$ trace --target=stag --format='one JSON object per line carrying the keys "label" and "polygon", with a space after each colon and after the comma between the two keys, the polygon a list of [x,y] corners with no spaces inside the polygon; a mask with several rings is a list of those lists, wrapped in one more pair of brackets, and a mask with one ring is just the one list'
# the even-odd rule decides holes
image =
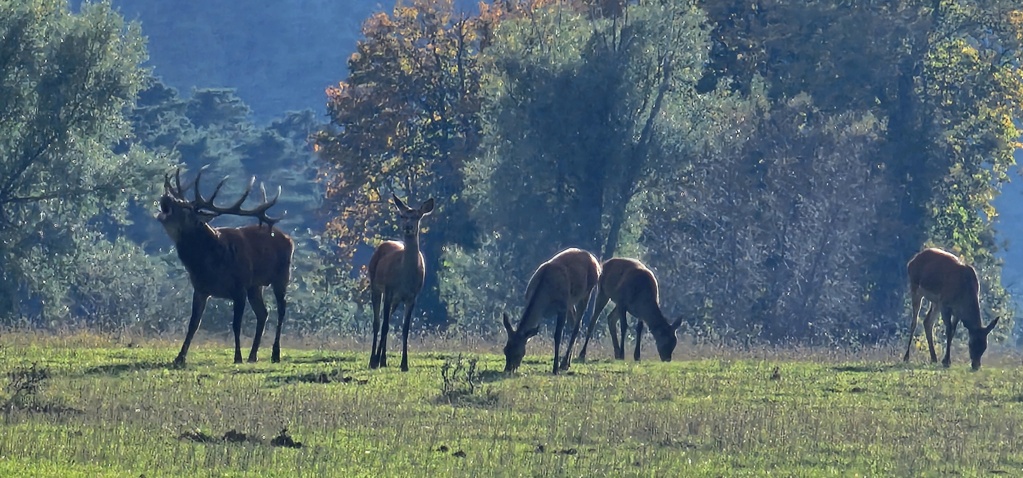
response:
{"label": "stag", "polygon": [[936,318],[934,314],[936,304],[940,310],[946,332],[946,345],[942,364],[945,368],[950,366],[950,347],[959,322],[963,323],[969,334],[968,346],[972,370],[978,370],[981,366],[981,358],[987,347],[987,337],[1000,320],[996,318],[985,327],[981,320],[979,297],[979,280],[974,268],[961,262],[955,255],[935,248],[927,248],[915,255],[907,265],[912,305],[908,343],[903,360],[908,362],[922,301],[925,297],[930,304],[923,323],[932,363],[937,362],[933,340],[933,325]]}
{"label": "stag", "polygon": [[[227,177],[220,182],[208,199],[198,191],[204,166],[198,173],[192,185],[182,187],[179,168],[175,173],[173,186],[169,174],[165,176],[165,191],[160,200],[157,218],[174,243],[177,254],[188,273],[193,290],[191,313],[186,338],[173,365],[184,366],[189,346],[198,327],[209,298],[213,297],[233,300],[233,328],[235,347],[234,363],[241,363],[240,328],[247,298],[257,318],[256,329],[248,361],[255,362],[268,315],[263,296],[264,286],[271,286],[276,299],[278,318],[271,359],[275,363],[280,361],[280,338],[286,309],[285,292],[289,280],[294,247],[291,238],[273,225],[281,218],[267,216],[266,211],[277,203],[281,189],[272,200],[267,201],[265,189],[261,186],[264,201],[253,209],[241,209],[256,180],[253,176],[241,198],[228,207],[215,206],[214,201]],[[260,224],[241,227],[211,227],[207,222],[223,214],[256,217]],[[192,199],[186,198],[186,190],[195,187]]]}
{"label": "stag", "polygon": [[[418,209],[410,208],[396,196],[392,194],[393,203],[400,220],[404,242],[392,241],[385,241],[376,248],[368,266],[374,319],[373,324],[373,338],[370,362],[370,368],[386,367],[386,345],[392,310],[396,310],[399,303],[404,305],[404,317],[402,335],[402,358],[400,366],[401,371],[408,371],[408,340],[411,318],[417,296],[423,286],[425,275],[425,262],[420,250],[419,240],[420,224],[423,217],[429,215],[434,207],[434,198],[427,199]],[[380,311],[381,298],[383,302],[382,327]]]}
{"label": "stag", "polygon": [[[662,361],[670,361],[677,343],[676,332],[682,321],[681,317],[671,324],[660,309],[659,302],[658,284],[653,273],[638,260],[625,258],[613,258],[603,262],[597,298],[587,333],[580,351],[579,360],[585,360],[587,347],[598,317],[609,301],[614,301],[615,307],[608,316],[608,325],[614,349],[614,359],[624,360],[626,332],[627,328],[626,314],[631,313],[637,320],[634,360],[639,361],[643,329],[645,323],[654,337],[659,356]],[[620,324],[621,338],[619,342],[616,331],[616,322]]]}
{"label": "stag", "polygon": [[563,360],[560,365],[561,369],[569,369],[571,348],[579,332],[580,319],[586,309],[587,303],[600,275],[600,265],[594,256],[588,252],[577,248],[570,248],[560,252],[539,267],[532,276],[527,286],[526,297],[527,302],[517,328],[512,327],[507,314],[503,314],[503,324],[509,337],[504,350],[506,358],[505,372],[515,371],[520,365],[525,353],[526,342],[539,332],[539,323],[544,318],[554,314],[557,318],[554,337],[554,352],[553,373],[558,374],[560,346],[567,319],[575,326]]}

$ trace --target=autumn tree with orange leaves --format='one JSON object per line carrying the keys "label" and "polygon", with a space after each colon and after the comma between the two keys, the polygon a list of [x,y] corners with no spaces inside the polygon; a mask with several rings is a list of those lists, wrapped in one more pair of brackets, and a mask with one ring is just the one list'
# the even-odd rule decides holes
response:
{"label": "autumn tree with orange leaves", "polygon": [[[397,5],[390,14],[377,13],[363,23],[363,39],[349,60],[350,78],[327,89],[327,106],[333,128],[316,137],[316,147],[327,166],[322,175],[327,187],[327,206],[334,216],[327,225],[327,233],[336,238],[342,267],[354,269],[359,254],[368,254],[381,240],[400,236],[387,202],[393,192],[413,205],[434,196],[438,208],[424,226],[422,245],[428,271],[437,271],[441,245],[450,242],[470,246],[475,236],[462,196],[462,165],[478,148],[480,134],[479,115],[479,83],[477,19],[456,15],[451,0],[414,0],[408,6]],[[435,275],[428,272],[420,310],[443,311],[432,285]],[[444,317],[430,317],[430,322],[443,323]]]}

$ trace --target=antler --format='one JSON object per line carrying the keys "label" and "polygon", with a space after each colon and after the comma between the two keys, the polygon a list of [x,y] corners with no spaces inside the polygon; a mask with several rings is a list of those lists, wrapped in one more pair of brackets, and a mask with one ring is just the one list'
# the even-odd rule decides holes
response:
{"label": "antler", "polygon": [[[266,211],[277,203],[281,193],[281,188],[279,185],[277,193],[271,200],[267,200],[267,195],[263,183],[259,184],[263,200],[262,203],[252,209],[246,210],[241,207],[248,197],[255,182],[255,176],[253,176],[241,197],[234,203],[227,207],[219,207],[214,204],[214,200],[229,177],[225,176],[217,185],[209,198],[204,198],[199,189],[199,184],[203,173],[209,165],[201,167],[192,184],[182,188],[180,181],[180,167],[175,174],[175,188],[170,185],[169,175],[165,175],[165,188],[169,194],[179,199],[190,203],[195,211],[200,210],[211,213],[211,218],[225,214],[255,217],[259,220],[260,224],[266,223],[271,227],[282,219],[284,215],[274,217],[266,215]],[[189,201],[184,197],[186,191],[194,185],[193,199]]]}
{"label": "antler", "polygon": [[175,186],[172,186],[170,182],[170,174],[165,174],[165,194],[181,200],[186,200],[184,196],[185,192],[189,189],[191,185],[187,185],[182,189],[180,178],[180,167],[178,167],[175,172]]}

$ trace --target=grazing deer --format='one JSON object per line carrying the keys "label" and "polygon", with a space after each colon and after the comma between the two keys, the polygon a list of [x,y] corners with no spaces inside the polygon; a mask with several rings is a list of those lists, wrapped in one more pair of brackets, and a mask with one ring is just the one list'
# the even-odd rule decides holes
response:
{"label": "grazing deer", "polygon": [[908,361],[922,300],[926,298],[930,303],[924,321],[924,328],[932,363],[937,362],[933,341],[932,329],[935,318],[934,312],[936,304],[940,310],[946,331],[946,345],[942,363],[944,367],[950,367],[950,347],[959,322],[963,323],[969,334],[968,345],[972,370],[978,370],[981,366],[981,358],[987,347],[987,337],[999,321],[997,317],[985,327],[981,320],[979,298],[979,282],[975,268],[964,264],[953,254],[934,248],[928,248],[916,254],[907,265],[912,303],[912,312],[907,350],[902,360]]}
{"label": "grazing deer", "polygon": [[[221,181],[208,199],[203,197],[199,190],[200,179],[205,166],[197,174],[193,185],[182,188],[179,168],[175,174],[175,185],[171,185],[169,174],[165,176],[165,192],[160,200],[157,218],[174,243],[177,254],[187,271],[193,288],[192,306],[186,338],[174,362],[174,366],[184,366],[190,344],[199,325],[208,300],[211,296],[233,300],[234,304],[232,325],[235,342],[235,364],[242,361],[240,342],[241,320],[248,300],[257,318],[256,329],[248,361],[255,362],[268,315],[263,296],[263,287],[271,285],[276,299],[278,318],[271,359],[275,363],[280,361],[280,347],[281,331],[286,309],[285,293],[290,277],[291,264],[294,247],[292,239],[273,225],[281,218],[267,216],[265,212],[277,202],[281,191],[270,201],[266,201],[266,193],[262,186],[263,202],[254,208],[247,210],[241,208],[255,181],[253,176],[241,198],[229,207],[215,206],[214,200],[227,178]],[[241,227],[210,227],[208,221],[223,214],[257,217],[260,224]],[[194,187],[194,196],[190,201],[184,195],[189,187]]]}
{"label": "grazing deer", "polygon": [[[681,317],[670,324],[659,307],[659,296],[657,282],[653,273],[638,260],[622,258],[613,258],[604,262],[599,282],[599,290],[588,330],[579,355],[579,360],[585,360],[587,346],[596,322],[609,300],[615,302],[615,307],[608,316],[608,324],[613,344],[615,359],[624,360],[626,331],[627,327],[626,314],[630,313],[637,318],[636,341],[634,360],[639,361],[642,334],[645,323],[655,339],[659,355],[662,361],[670,361],[677,342],[675,333],[682,321]],[[615,327],[616,321],[620,324],[621,340],[618,339]]]}
{"label": "grazing deer", "polygon": [[[434,207],[434,198],[427,199],[418,209],[410,208],[396,196],[392,194],[394,206],[398,213],[403,233],[404,242],[392,241],[385,241],[377,247],[369,262],[368,269],[374,318],[373,325],[373,338],[370,362],[370,368],[386,367],[386,344],[392,310],[396,310],[399,303],[405,305],[402,335],[402,358],[400,367],[401,371],[408,371],[408,340],[411,318],[417,296],[423,286],[425,275],[425,266],[424,259],[420,251],[419,236],[421,219],[431,213]],[[382,330],[380,310],[381,297],[383,301]]]}
{"label": "grazing deer", "polygon": [[554,337],[554,356],[553,373],[558,374],[560,346],[566,320],[571,320],[574,328],[560,369],[567,369],[570,365],[571,349],[580,329],[579,325],[591,293],[597,283],[600,272],[600,265],[594,256],[588,252],[577,248],[570,248],[560,252],[539,267],[532,276],[527,286],[526,297],[527,302],[517,329],[513,328],[506,313],[503,316],[503,323],[508,335],[508,341],[504,349],[506,357],[505,372],[517,370],[525,354],[526,341],[539,332],[539,323],[545,316],[556,315],[557,319]]}

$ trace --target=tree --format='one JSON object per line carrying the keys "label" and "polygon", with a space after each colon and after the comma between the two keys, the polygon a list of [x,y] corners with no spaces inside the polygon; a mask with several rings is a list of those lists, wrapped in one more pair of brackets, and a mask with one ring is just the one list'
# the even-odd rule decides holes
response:
{"label": "tree", "polygon": [[678,1],[626,5],[620,15],[597,15],[602,11],[556,2],[534,2],[526,12],[500,21],[492,31],[484,55],[487,67],[484,85],[484,129],[483,158],[466,165],[467,194],[477,206],[473,211],[480,231],[494,231],[483,236],[483,248],[474,256],[449,248],[452,269],[445,282],[464,274],[472,276],[464,282],[488,285],[449,294],[468,304],[463,312],[495,316],[500,303],[508,303],[538,264],[561,249],[570,246],[586,248],[603,257],[639,253],[635,234],[649,211],[647,190],[657,182],[656,175],[669,164],[688,161],[687,154],[664,155],[660,146],[671,137],[698,138],[715,122],[714,114],[719,93],[697,94],[695,88],[707,50],[707,28],[702,15],[690,2]]}
{"label": "tree", "polygon": [[151,190],[159,162],[153,157],[122,143],[131,131],[123,115],[149,76],[141,65],[147,57],[138,25],[124,22],[107,3],[86,4],[80,14],[70,14],[66,2],[55,0],[0,0],[0,238],[0,291],[0,317],[37,312],[53,321],[70,315],[67,299],[72,280],[81,264],[79,252],[95,238],[88,234],[91,219],[101,216],[123,219],[128,202]]}
{"label": "tree", "polygon": [[[655,208],[640,240],[648,249],[651,262],[660,265],[665,301],[695,321],[698,332],[722,337],[785,342],[795,340],[832,345],[874,340],[891,334],[893,323],[870,313],[869,295],[870,271],[863,265],[885,241],[872,235],[879,208],[892,191],[876,161],[883,125],[870,114],[822,112],[805,93],[773,109],[769,103],[736,99],[729,111],[731,134],[673,174],[677,180],[663,185],[664,194],[675,199]],[[752,84],[752,97],[761,97],[762,85]]]}
{"label": "tree", "polygon": [[427,277],[419,305],[432,324],[446,323],[445,310],[437,293],[436,271],[440,269],[441,248],[447,243],[471,247],[475,239],[474,225],[468,220],[470,207],[463,197],[462,165],[475,154],[480,138],[477,54],[479,45],[475,21],[468,17],[454,15],[451,0],[415,0],[406,5],[399,3],[390,14],[377,13],[363,24],[364,37],[349,60],[350,78],[327,90],[327,105],[333,128],[320,134],[316,144],[321,157],[329,166],[323,174],[327,185],[327,208],[332,212],[327,232],[338,241],[340,266],[351,271],[368,262],[369,250],[385,238],[399,236],[387,204],[392,191],[415,205],[429,197],[437,198],[437,210],[424,227],[430,232],[423,237],[422,251],[426,259]]}
{"label": "tree", "polygon": [[899,185],[879,212],[874,235],[892,239],[869,259],[871,298],[875,315],[891,316],[893,311],[904,309],[905,262],[926,243],[936,243],[981,264],[982,279],[998,295],[999,274],[993,255],[996,247],[992,226],[997,214],[991,204],[1007,174],[1020,133],[1013,122],[1021,113],[1020,45],[1023,35],[1019,3],[1007,0],[879,2],[787,1],[769,3],[741,0],[725,2],[702,2],[715,26],[711,66],[703,84],[713,85],[721,78],[731,78],[736,91],[748,92],[755,77],[766,78],[768,97],[779,105],[804,91],[822,111],[867,111],[884,121],[884,143],[877,152],[888,182]]}

